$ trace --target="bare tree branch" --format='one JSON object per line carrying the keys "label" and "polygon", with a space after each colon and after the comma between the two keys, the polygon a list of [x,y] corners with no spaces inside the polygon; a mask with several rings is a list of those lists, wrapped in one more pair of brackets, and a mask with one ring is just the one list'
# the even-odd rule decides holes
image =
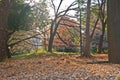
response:
{"label": "bare tree branch", "polygon": [[54,11],[54,15],[56,12],[56,8],[54,2],[53,1],[55,0],[51,0]]}
{"label": "bare tree branch", "polygon": [[57,31],[56,33],[58,37],[64,44],[68,46],[68,43],[64,41],[61,37]]}
{"label": "bare tree branch", "polygon": [[58,13],[60,8],[63,1],[64,0],[60,0],[60,2],[56,12],[57,15]]}
{"label": "bare tree branch", "polygon": [[35,37],[39,35],[42,35],[43,33],[48,31],[49,29],[41,33],[39,33],[34,35],[23,39],[13,43],[12,43],[7,46],[13,46],[21,42]]}
{"label": "bare tree branch", "polygon": [[98,17],[95,23],[94,27],[90,36],[92,38],[94,34],[96,28],[99,20],[99,17]]}

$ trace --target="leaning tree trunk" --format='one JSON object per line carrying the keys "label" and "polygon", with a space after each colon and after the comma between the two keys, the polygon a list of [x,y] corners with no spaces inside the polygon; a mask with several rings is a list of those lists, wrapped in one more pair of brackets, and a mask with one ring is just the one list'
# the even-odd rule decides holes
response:
{"label": "leaning tree trunk", "polygon": [[109,52],[109,61],[112,63],[119,63],[120,65],[120,0],[108,0],[108,44],[109,48],[108,46],[109,50],[108,49]]}
{"label": "leaning tree trunk", "polygon": [[102,22],[102,34],[100,35],[100,39],[98,49],[98,53],[100,53],[104,52],[103,47],[104,38],[105,30],[106,22]]}
{"label": "leaning tree trunk", "polygon": [[85,45],[84,54],[81,56],[86,57],[90,57],[90,40],[91,42],[90,38],[91,40],[90,35],[89,29],[90,27],[90,13],[91,11],[90,10],[91,0],[88,0],[87,5],[87,12],[86,25],[86,33],[85,31],[86,40]]}

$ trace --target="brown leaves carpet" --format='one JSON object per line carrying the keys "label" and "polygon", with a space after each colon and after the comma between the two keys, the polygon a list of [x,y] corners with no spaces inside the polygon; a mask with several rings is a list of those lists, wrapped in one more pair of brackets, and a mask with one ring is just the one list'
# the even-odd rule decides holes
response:
{"label": "brown leaves carpet", "polygon": [[118,73],[119,73],[120,69],[120,65],[116,64],[107,63],[107,54],[102,54],[96,55],[95,54],[93,58],[86,59],[88,58],[76,58],[80,55],[75,55],[71,54],[67,55],[68,54],[64,55],[41,55],[36,57],[28,58],[30,59],[21,58],[17,59],[13,58],[3,62],[0,62],[0,80],[114,80]]}

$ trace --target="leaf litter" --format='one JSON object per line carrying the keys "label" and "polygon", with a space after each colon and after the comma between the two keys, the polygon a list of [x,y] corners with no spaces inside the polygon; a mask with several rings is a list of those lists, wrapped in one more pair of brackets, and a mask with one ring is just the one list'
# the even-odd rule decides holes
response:
{"label": "leaf litter", "polygon": [[67,54],[63,54],[65,55],[48,55],[44,56],[34,57],[28,59],[22,58],[15,59],[13,58],[3,62],[0,62],[0,80],[114,80],[116,76],[117,76],[120,71],[120,65],[118,64],[113,64],[105,62],[103,61],[108,61],[108,57],[107,54],[97,54],[92,57],[94,58],[76,58],[80,55]]}

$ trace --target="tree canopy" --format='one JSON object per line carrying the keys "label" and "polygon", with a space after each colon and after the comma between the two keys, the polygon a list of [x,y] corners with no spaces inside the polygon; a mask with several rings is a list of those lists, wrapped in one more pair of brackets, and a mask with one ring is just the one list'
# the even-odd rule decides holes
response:
{"label": "tree canopy", "polygon": [[24,29],[24,30],[28,28],[30,25],[29,26],[30,22],[31,21],[32,21],[30,14],[31,12],[31,6],[29,4],[25,3],[24,2],[20,0],[21,1],[14,1],[12,8],[11,6],[11,11],[8,17],[8,29],[13,30],[17,30]]}

